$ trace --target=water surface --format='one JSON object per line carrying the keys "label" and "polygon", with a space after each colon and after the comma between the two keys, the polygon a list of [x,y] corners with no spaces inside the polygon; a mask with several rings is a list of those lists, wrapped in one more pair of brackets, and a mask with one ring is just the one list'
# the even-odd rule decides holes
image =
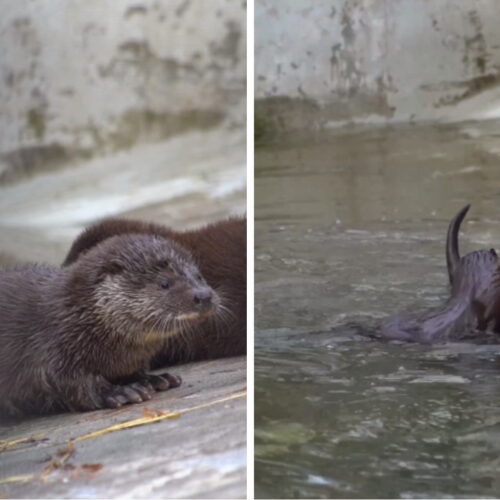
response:
{"label": "water surface", "polygon": [[444,245],[448,221],[465,203],[473,203],[460,238],[462,251],[500,246],[500,123],[488,123],[453,126],[412,126],[343,131],[311,137],[295,137],[259,148],[256,153],[256,275],[255,280],[256,364],[256,497],[360,498],[497,497],[500,489],[500,345],[453,344],[433,346],[382,342],[370,338],[381,318],[401,311],[433,308],[448,298]]}

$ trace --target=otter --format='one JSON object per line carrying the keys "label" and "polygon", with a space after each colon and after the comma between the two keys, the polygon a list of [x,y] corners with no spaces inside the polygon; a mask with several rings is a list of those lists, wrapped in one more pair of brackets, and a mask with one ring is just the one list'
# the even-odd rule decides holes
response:
{"label": "otter", "polygon": [[217,292],[220,302],[217,313],[202,323],[198,324],[190,336],[170,338],[153,362],[154,367],[176,364],[186,362],[241,355],[246,354],[246,219],[242,217],[233,217],[191,231],[175,231],[163,225],[135,220],[123,219],[106,219],[87,228],[75,239],[62,265],[70,265],[82,257],[96,245],[108,238],[118,235],[133,233],[155,235],[171,239],[191,252],[209,286]]}
{"label": "otter", "polygon": [[441,343],[460,340],[496,342],[500,341],[496,334],[500,333],[500,273],[497,253],[494,249],[474,251],[461,258],[459,253],[458,236],[460,226],[470,207],[466,204],[451,221],[448,228],[446,244],[446,258],[449,281],[451,286],[451,296],[442,308],[436,311],[396,316],[384,322],[381,327],[382,336],[386,338],[411,342],[430,343]]}
{"label": "otter", "polygon": [[111,237],[95,245],[73,263],[63,268],[40,265],[27,265],[0,272],[0,414],[5,417],[66,411],[82,411],[119,407],[128,403],[138,403],[151,398],[154,392],[176,387],[181,383],[180,378],[170,374],[155,375],[147,373],[148,364],[163,345],[165,339],[185,336],[194,325],[217,311],[219,300],[217,294],[208,286],[189,252],[172,240],[156,235],[128,234]]}

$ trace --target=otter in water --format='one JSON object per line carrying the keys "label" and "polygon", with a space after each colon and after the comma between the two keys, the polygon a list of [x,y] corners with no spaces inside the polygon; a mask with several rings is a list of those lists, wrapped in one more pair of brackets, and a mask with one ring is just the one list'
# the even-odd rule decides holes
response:
{"label": "otter in water", "polygon": [[165,338],[185,336],[190,328],[216,311],[219,301],[217,294],[207,285],[189,252],[175,242],[160,236],[140,234],[128,234],[109,238],[90,249],[75,262],[62,269],[41,265],[25,266],[0,272],[0,414],[7,416],[47,413],[61,410],[80,411],[117,407],[150,399],[153,392],[178,386],[181,379],[167,373],[160,376],[145,373],[150,361],[163,345]]}
{"label": "otter in water", "polygon": [[448,274],[451,287],[451,296],[442,309],[427,313],[419,313],[393,317],[382,324],[382,335],[387,338],[413,342],[430,343],[440,343],[449,341],[491,339],[492,334],[500,333],[500,274],[497,255],[494,249],[475,251],[460,258],[458,243],[459,228],[470,207],[468,204],[453,218],[449,225],[446,244],[446,255]]}
{"label": "otter in water", "polygon": [[78,260],[97,244],[111,237],[122,234],[136,233],[163,236],[175,241],[191,252],[208,284],[216,291],[220,298],[220,304],[216,314],[202,323],[199,323],[190,336],[170,338],[152,366],[159,366],[190,361],[240,355],[246,354],[246,218],[235,217],[217,222],[195,230],[179,232],[161,225],[134,220],[116,219],[109,219],[95,224],[83,231],[73,244],[63,264],[64,267]]}

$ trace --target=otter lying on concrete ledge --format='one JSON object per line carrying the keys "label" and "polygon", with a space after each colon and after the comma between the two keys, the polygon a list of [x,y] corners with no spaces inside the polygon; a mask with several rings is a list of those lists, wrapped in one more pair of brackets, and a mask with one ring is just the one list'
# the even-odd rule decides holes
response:
{"label": "otter lying on concrete ledge", "polygon": [[147,400],[157,390],[164,390],[180,385],[180,379],[167,373],[160,376],[146,373],[150,360],[164,345],[166,338],[187,336],[195,325],[216,312],[219,304],[219,297],[206,283],[188,251],[173,241],[159,236],[139,234],[127,234],[109,238],[97,244],[72,264],[64,268],[33,265],[0,271],[0,416],[46,413],[63,410],[79,411],[118,407]]}
{"label": "otter lying on concrete ledge", "polygon": [[478,341],[482,336],[491,338],[492,333],[500,333],[500,274],[497,255],[494,249],[475,251],[460,258],[458,246],[458,235],[460,226],[471,205],[466,205],[451,221],[448,230],[446,246],[446,256],[449,279],[451,286],[451,296],[442,309],[437,311],[396,316],[384,322],[381,328],[382,336],[389,339],[425,343],[441,343],[468,339]]}

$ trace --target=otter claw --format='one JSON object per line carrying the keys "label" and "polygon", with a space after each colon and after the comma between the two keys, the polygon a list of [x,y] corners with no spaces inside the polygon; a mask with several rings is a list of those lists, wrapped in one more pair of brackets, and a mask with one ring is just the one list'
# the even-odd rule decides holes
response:
{"label": "otter claw", "polygon": [[151,399],[151,395],[147,388],[143,385],[139,383],[133,383],[133,384],[121,386],[115,386],[112,391],[112,393],[104,397],[105,406],[113,409],[122,407],[124,405],[132,403],[139,403]]}
{"label": "otter claw", "polygon": [[140,393],[135,390],[129,386],[123,386],[122,389],[123,395],[128,399],[126,400],[130,403],[141,403],[143,400]]}
{"label": "otter claw", "polygon": [[167,372],[162,374],[161,373],[161,378],[166,379],[167,383],[168,381],[169,388],[174,388],[180,386],[182,382],[182,380],[180,376],[173,375]]}
{"label": "otter claw", "polygon": [[[148,374],[146,376],[149,383],[155,391],[164,391],[172,388],[177,387],[181,384],[181,378],[168,373],[164,373],[160,375]],[[143,380],[140,382],[144,384]]]}
{"label": "otter claw", "polygon": [[152,386],[150,391],[146,385],[142,383],[137,382],[132,384],[129,387],[137,392],[141,397],[143,401],[152,399],[151,398],[152,392],[154,392],[154,388],[153,390]]}
{"label": "otter claw", "polygon": [[139,384],[147,391],[150,396],[152,396],[156,391],[155,387],[151,384],[149,379],[142,379],[144,380],[140,380]]}
{"label": "otter claw", "polygon": [[117,395],[116,395],[114,399],[116,399],[118,402],[120,406],[127,404],[128,402],[127,398],[124,396],[119,394]]}
{"label": "otter claw", "polygon": [[148,379],[151,384],[156,391],[164,391],[169,389],[170,385],[168,381],[162,376],[156,375],[148,375]]}
{"label": "otter claw", "polygon": [[105,398],[105,403],[106,407],[113,409],[119,408],[123,405],[122,404],[118,399],[117,397],[109,396]]}

